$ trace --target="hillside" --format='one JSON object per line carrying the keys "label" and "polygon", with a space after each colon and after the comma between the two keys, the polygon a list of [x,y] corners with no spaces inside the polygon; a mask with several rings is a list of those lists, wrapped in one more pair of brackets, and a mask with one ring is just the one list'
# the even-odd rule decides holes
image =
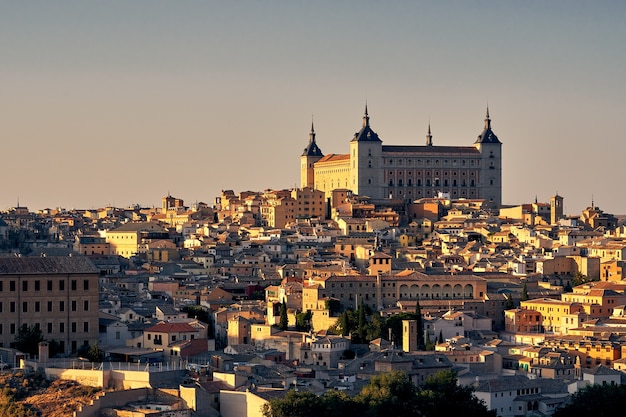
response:
{"label": "hillside", "polygon": [[20,417],[33,417],[37,416],[56,417],[64,417],[72,415],[72,412],[77,410],[80,405],[88,404],[101,390],[91,387],[83,386],[73,381],[61,380],[47,381],[41,373],[35,372],[25,372],[20,370],[15,372],[3,372],[0,377],[0,415],[8,415]]}

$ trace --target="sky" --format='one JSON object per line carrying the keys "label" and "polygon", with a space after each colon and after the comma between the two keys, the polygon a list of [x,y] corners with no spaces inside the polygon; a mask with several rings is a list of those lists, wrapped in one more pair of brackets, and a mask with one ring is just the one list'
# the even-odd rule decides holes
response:
{"label": "sky", "polygon": [[89,2],[60,0],[0,1],[0,211],[19,204],[33,210],[45,208],[87,209],[105,206],[160,206],[161,197],[170,194],[190,204],[201,201],[211,204],[224,188],[240,191],[299,187],[299,158],[308,140],[313,119],[318,143],[324,153],[348,153],[348,142],[361,127],[364,108],[368,104],[371,125],[386,145],[424,144],[429,122],[435,145],[471,146],[483,128],[486,108],[491,112],[492,128],[503,144],[503,204],[546,202],[557,193],[564,197],[565,214],[576,215],[593,203],[608,213],[626,214],[624,158],[626,154],[626,113],[626,1],[392,1],[348,0],[284,1],[138,0]]}

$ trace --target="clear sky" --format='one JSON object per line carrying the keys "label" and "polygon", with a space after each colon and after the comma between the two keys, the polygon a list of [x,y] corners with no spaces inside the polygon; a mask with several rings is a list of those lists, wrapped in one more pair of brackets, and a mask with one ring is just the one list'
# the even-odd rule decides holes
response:
{"label": "clear sky", "polygon": [[503,201],[508,204],[547,200],[557,192],[564,197],[566,214],[578,214],[593,202],[608,213],[626,214],[625,170],[626,144],[626,1],[370,1],[366,0],[302,1],[182,1],[140,0],[124,1],[0,1],[0,210],[19,203],[33,210],[47,207],[92,208],[108,205],[157,205],[168,192],[190,204],[196,201],[212,202],[222,189],[255,190],[299,187],[299,156],[306,145],[313,116],[318,144],[324,153],[348,153],[348,142],[361,127],[364,104],[368,103],[372,127],[386,144],[423,144],[430,120],[434,145],[471,145],[482,130],[485,110],[489,105],[493,129],[503,143]]}

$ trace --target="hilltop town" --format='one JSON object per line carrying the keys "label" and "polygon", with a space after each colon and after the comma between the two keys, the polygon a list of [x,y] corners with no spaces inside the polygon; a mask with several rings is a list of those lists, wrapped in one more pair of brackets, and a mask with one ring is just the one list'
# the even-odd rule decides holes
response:
{"label": "hilltop town", "polygon": [[567,402],[569,395],[585,385],[597,383],[621,384],[626,375],[626,301],[624,271],[626,228],[621,220],[592,205],[578,215],[563,214],[563,197],[556,195],[549,201],[495,208],[483,199],[452,199],[446,194],[415,200],[376,200],[339,189],[329,194],[310,188],[253,192],[223,191],[212,204],[196,203],[191,206],[168,194],[159,208],[128,207],[81,210],[11,208],[0,215],[0,309],[0,352],[3,368],[33,369],[51,378],[71,379],[107,391],[75,415],[98,415],[95,410],[177,410],[184,415],[260,416],[262,404],[292,388],[319,394],[332,389],[356,394],[373,375],[401,369],[417,387],[440,370],[454,370],[460,384],[473,387],[474,395],[500,416],[525,415],[536,410],[548,415]]}

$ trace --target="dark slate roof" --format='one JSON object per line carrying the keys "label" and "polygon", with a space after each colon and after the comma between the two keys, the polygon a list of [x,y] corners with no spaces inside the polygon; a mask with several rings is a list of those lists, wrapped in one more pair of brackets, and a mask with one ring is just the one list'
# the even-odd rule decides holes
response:
{"label": "dark slate roof", "polygon": [[324,156],[321,150],[317,145],[315,139],[315,132],[312,124],[310,135],[310,139],[308,144],[303,153],[302,156],[309,156],[320,157]]}
{"label": "dark slate roof", "polygon": [[367,110],[367,106],[366,105],[365,114],[363,120],[363,127],[359,132],[355,133],[354,138],[351,140],[360,142],[362,141],[379,142],[383,142],[378,136],[378,134],[373,131],[369,125],[369,118]]}
{"label": "dark slate roof", "polygon": [[487,112],[485,120],[485,127],[481,134],[478,137],[475,143],[480,143],[499,144],[501,143],[497,137],[493,132],[491,128],[491,122],[489,116],[489,112],[487,108]]}
{"label": "dark slate roof", "polygon": [[451,154],[461,154],[465,155],[470,154],[477,156],[481,154],[474,146],[444,146],[404,145],[383,145],[382,148],[383,153],[404,153],[408,152],[413,153],[421,153],[425,155],[436,154],[434,155]]}
{"label": "dark slate roof", "polygon": [[0,257],[0,275],[17,274],[47,274],[80,273],[99,273],[99,271],[88,258],[82,256],[54,257],[20,257],[13,256],[9,257]]}

